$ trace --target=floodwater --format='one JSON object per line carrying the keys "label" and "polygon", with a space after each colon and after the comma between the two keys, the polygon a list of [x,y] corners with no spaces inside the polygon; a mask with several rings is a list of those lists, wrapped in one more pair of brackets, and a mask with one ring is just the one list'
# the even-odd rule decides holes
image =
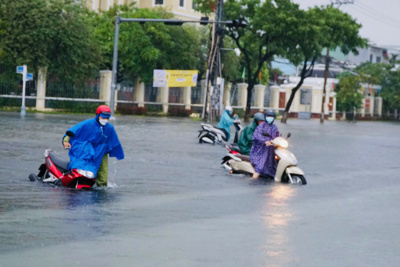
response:
{"label": "floodwater", "polygon": [[125,152],[125,159],[121,161],[110,160],[109,173],[109,188],[80,191],[56,187],[28,180],[29,173],[35,173],[42,162],[44,150],[50,147],[66,158],[68,153],[61,148],[61,138],[69,127],[89,117],[74,115],[29,114],[23,119],[16,113],[0,112],[0,266],[271,266],[398,266],[400,259],[400,124],[384,122],[359,122],[355,123],[326,121],[322,126],[318,120],[290,120],[286,126],[277,122],[278,129],[284,134],[291,132],[289,149],[296,155],[300,166],[306,173],[307,186],[296,186],[276,183],[272,181],[254,180],[242,175],[230,175],[220,167],[221,158],[227,153],[224,147],[196,143],[200,123],[189,119],[122,116],[113,122]]}

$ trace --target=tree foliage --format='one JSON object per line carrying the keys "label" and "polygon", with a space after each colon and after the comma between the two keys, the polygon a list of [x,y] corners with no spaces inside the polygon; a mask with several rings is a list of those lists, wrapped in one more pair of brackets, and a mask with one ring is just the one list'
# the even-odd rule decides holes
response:
{"label": "tree foliage", "polygon": [[360,91],[360,82],[361,80],[360,76],[356,76],[347,72],[343,72],[339,78],[339,82],[338,86],[336,90],[338,91],[336,96],[338,101],[338,109],[342,111],[352,112],[356,109],[361,107],[363,95]]}
{"label": "tree foliage", "polygon": [[367,62],[356,67],[354,71],[360,74],[361,80],[364,83],[376,85],[380,85],[382,89],[381,91],[381,95],[383,99],[384,109],[391,111],[400,109],[400,70],[392,69],[393,65],[391,61],[390,64],[380,63],[373,63]]}
{"label": "tree foliage", "polygon": [[386,80],[388,76],[389,72],[389,65],[388,65],[384,63],[375,63],[368,62],[361,64],[354,69],[355,72],[359,73],[361,77],[361,81],[364,83],[373,84],[377,85],[380,84]]}
{"label": "tree foliage", "polygon": [[24,1],[2,0],[0,7],[0,13],[7,16],[2,16],[3,27],[0,31],[1,42],[4,53],[4,60],[2,61],[14,66],[26,64],[29,68],[33,68],[35,73],[39,67],[48,67],[49,72],[57,75],[65,80],[72,80],[77,81],[82,80],[89,76],[101,60],[96,39],[94,37],[91,19],[94,14],[90,12],[84,7],[71,0],[34,0]]}
{"label": "tree foliage", "polygon": [[385,108],[392,111],[395,110],[400,110],[400,70],[396,70],[394,71],[390,71],[388,74],[387,79],[385,79],[382,83],[382,96],[384,103]]}
{"label": "tree foliage", "polygon": [[[133,79],[140,77],[144,82],[152,82],[153,69],[204,69],[206,53],[206,47],[202,46],[201,42],[206,34],[202,29],[198,29],[191,25],[175,26],[168,26],[158,22],[144,23],[124,22],[120,24],[119,47],[119,58],[123,64],[124,73]],[[143,9],[139,9],[132,5],[130,6],[116,6],[108,11],[97,17],[96,26],[96,36],[100,39],[104,59],[103,66],[111,69],[115,27],[115,21],[117,13],[123,18],[169,19],[174,16],[161,8],[153,10]]]}
{"label": "tree foliage", "polygon": [[300,26],[298,43],[295,48],[288,53],[286,57],[294,63],[298,63],[302,62],[302,68],[300,72],[300,79],[298,83],[293,89],[290,97],[286,105],[282,121],[285,123],[288,117],[290,107],[297,91],[302,85],[305,79],[312,75],[314,64],[321,54],[323,48],[333,49],[339,47],[344,54],[351,52],[358,54],[357,48],[365,47],[367,43],[366,39],[360,37],[358,33],[361,26],[352,18],[347,14],[342,12],[338,9],[331,6],[325,7],[317,7],[317,6],[305,12],[305,16],[301,22],[302,26]]}
{"label": "tree foliage", "polygon": [[[246,119],[249,115],[252,91],[260,70],[265,62],[271,61],[276,56],[286,58],[296,65],[300,63],[303,67],[300,83],[293,89],[285,110],[287,114],[295,94],[307,76],[312,71],[314,63],[321,54],[322,49],[340,47],[344,53],[352,52],[357,53],[356,48],[364,46],[367,41],[359,37],[358,32],[361,26],[348,15],[333,7],[315,7],[307,11],[300,9],[298,5],[289,0],[226,0],[224,8],[227,20],[239,19],[242,15],[246,20],[248,25],[244,28],[231,27],[226,34],[232,38],[243,55],[243,61],[246,68],[248,88],[248,98],[246,112]],[[205,0],[196,0],[196,7],[203,12],[210,12],[217,1]]]}
{"label": "tree foliage", "polygon": [[247,93],[247,105],[245,118],[249,119],[252,93],[252,89],[259,79],[259,74],[265,63],[272,60],[276,56],[281,56],[285,57],[290,50],[296,47],[295,38],[299,24],[298,17],[301,17],[301,11],[297,5],[288,0],[266,1],[262,2],[258,0],[227,0],[225,3],[225,12],[227,20],[237,19],[243,16],[247,22],[247,27],[241,28],[233,27],[229,28],[227,35],[233,39],[237,46],[242,51],[244,65],[246,69],[246,80],[248,84]]}

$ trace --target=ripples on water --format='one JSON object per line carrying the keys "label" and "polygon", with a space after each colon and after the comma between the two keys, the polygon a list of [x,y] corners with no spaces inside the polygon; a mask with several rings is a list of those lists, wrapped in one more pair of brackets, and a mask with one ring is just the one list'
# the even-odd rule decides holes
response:
{"label": "ripples on water", "polygon": [[[122,161],[110,160],[109,171],[109,186],[88,191],[79,191],[28,181],[28,173],[37,173],[37,169],[44,159],[44,150],[50,147],[66,158],[68,153],[61,148],[61,139],[66,129],[90,116],[28,114],[22,120],[17,113],[0,113],[0,255],[0,266],[29,265],[58,264],[57,259],[35,257],[36,253],[47,255],[62,255],[66,249],[80,248],[74,251],[76,261],[64,257],[64,263],[102,264],[110,255],[116,264],[107,265],[132,266],[132,262],[147,266],[312,266],[311,258],[314,253],[324,257],[329,254],[322,239],[335,239],[335,235],[323,232],[321,225],[332,227],[331,220],[342,227],[350,227],[340,214],[356,214],[363,205],[358,203],[361,192],[367,193],[372,183],[376,190],[386,190],[383,179],[393,187],[397,182],[389,175],[390,171],[399,174],[398,153],[400,146],[399,125],[388,123],[361,123],[326,122],[323,126],[316,121],[289,121],[288,125],[277,124],[282,133],[292,132],[289,149],[296,155],[300,166],[306,173],[308,185],[304,187],[293,187],[264,180],[254,180],[242,175],[230,175],[218,164],[227,151],[221,146],[198,145],[196,141],[200,123],[185,119],[166,118],[118,117],[114,124],[124,149],[126,158]],[[330,243],[339,254],[352,250]],[[354,197],[351,205],[341,204],[350,196]],[[93,252],[96,247],[96,256],[88,261],[87,255]],[[352,244],[352,240],[338,240],[339,243]],[[329,257],[319,266],[329,266]],[[332,219],[328,213],[336,213]],[[339,230],[333,226],[332,232]]]}

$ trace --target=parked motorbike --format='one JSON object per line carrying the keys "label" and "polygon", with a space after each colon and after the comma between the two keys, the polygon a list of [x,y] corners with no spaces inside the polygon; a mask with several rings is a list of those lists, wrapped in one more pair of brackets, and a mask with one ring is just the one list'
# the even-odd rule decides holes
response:
{"label": "parked motorbike", "polygon": [[[297,160],[293,153],[290,152],[287,148],[289,144],[287,140],[291,135],[290,132],[286,139],[280,136],[275,138],[276,139],[271,140],[271,144],[273,145],[275,153],[275,158],[277,161],[277,170],[274,179],[275,181],[280,182],[294,184],[307,184],[306,180],[304,176],[304,172],[297,166]],[[221,164],[232,173],[239,173],[248,174],[252,175],[255,171],[254,168],[250,162],[250,157],[236,153],[229,152],[228,155],[223,158]],[[268,133],[264,133],[265,136],[269,136]]]}
{"label": "parked motorbike", "polygon": [[[201,123],[202,130],[199,131],[199,133],[198,137],[199,143],[216,144],[222,144],[229,141],[227,138],[227,133],[224,129],[218,128],[209,124]],[[243,129],[243,127],[240,120],[236,114],[234,117],[234,124],[236,132],[235,131],[234,143],[237,143],[240,135]]]}
{"label": "parked motorbike", "polygon": [[29,176],[29,180],[33,182],[37,180],[45,183],[49,183],[58,186],[62,186],[71,188],[82,189],[90,189],[95,183],[95,177],[93,173],[89,171],[79,169],[75,169],[68,171],[69,160],[65,160],[61,158],[51,149],[47,149],[44,154],[45,158],[45,163],[40,165],[38,175],[31,173]]}

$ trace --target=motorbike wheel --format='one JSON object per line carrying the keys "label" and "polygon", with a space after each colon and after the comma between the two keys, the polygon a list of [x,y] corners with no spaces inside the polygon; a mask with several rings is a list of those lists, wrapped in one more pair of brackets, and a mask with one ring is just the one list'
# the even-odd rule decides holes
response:
{"label": "motorbike wheel", "polygon": [[[291,176],[293,181],[292,185],[293,184],[301,184],[306,185],[307,183],[305,177],[301,175],[293,175]],[[288,179],[288,183],[291,183],[290,179]]]}
{"label": "motorbike wheel", "polygon": [[32,182],[36,181],[38,179],[36,175],[32,173],[29,175],[29,180]]}
{"label": "motorbike wheel", "polygon": [[215,144],[215,137],[213,135],[209,134],[204,134],[206,135],[201,136],[199,140],[199,143],[202,143]]}

